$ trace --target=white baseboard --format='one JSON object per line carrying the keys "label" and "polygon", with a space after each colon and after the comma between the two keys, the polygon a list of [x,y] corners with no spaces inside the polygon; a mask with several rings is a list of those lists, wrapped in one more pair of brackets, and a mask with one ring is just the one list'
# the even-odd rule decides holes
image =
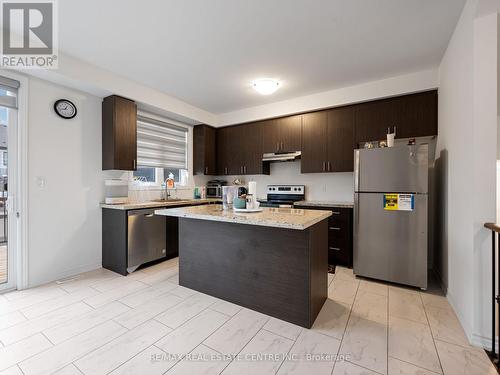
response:
{"label": "white baseboard", "polygon": [[[463,329],[470,344],[474,346],[489,350],[491,350],[491,337],[487,337],[477,333],[472,333],[472,328],[467,326],[463,318],[456,307],[455,299],[451,293],[447,289],[445,284],[444,284],[440,273],[435,271],[435,275],[436,275],[440,283],[441,288],[445,294],[447,299],[455,313]],[[496,341],[496,347],[499,348],[499,339],[497,336]]]}
{"label": "white baseboard", "polygon": [[27,286],[31,288],[45,284],[73,276],[86,272],[98,269],[102,267],[101,263],[95,264],[86,265],[78,267],[58,273],[46,279],[39,280]]}
{"label": "white baseboard", "polygon": [[[492,342],[491,337],[486,337],[476,333],[474,333],[471,340],[470,340],[472,345],[488,350],[491,350],[491,344]],[[498,349],[499,341],[497,336],[496,338],[496,347],[498,351]]]}

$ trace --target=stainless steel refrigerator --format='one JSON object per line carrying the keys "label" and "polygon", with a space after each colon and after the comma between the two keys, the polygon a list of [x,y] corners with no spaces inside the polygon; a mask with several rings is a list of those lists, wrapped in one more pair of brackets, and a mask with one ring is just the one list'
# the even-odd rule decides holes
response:
{"label": "stainless steel refrigerator", "polygon": [[419,140],[416,145],[396,144],[393,148],[355,149],[355,199],[354,222],[354,248],[353,261],[355,274],[361,276],[423,288],[427,289],[429,204],[429,160],[433,160],[429,148],[435,146],[424,140]]}

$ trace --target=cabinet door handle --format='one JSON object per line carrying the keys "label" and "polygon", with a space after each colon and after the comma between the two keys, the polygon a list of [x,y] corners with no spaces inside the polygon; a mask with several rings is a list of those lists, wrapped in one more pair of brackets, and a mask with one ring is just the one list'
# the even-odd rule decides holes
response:
{"label": "cabinet door handle", "polygon": [[284,149],[284,143],[282,140],[281,144],[280,148],[281,146],[281,151],[285,150]]}
{"label": "cabinet door handle", "polygon": [[133,168],[135,171],[136,167],[136,159],[134,159],[133,162]]}
{"label": "cabinet door handle", "polygon": [[332,211],[332,215],[340,215],[340,212],[336,211]]}
{"label": "cabinet door handle", "polygon": [[280,144],[278,141],[276,145],[276,150],[279,151],[280,149]]}
{"label": "cabinet door handle", "polygon": [[339,251],[342,249],[335,247],[329,247],[330,250]]}
{"label": "cabinet door handle", "polygon": [[329,160],[328,162],[328,170],[330,173],[331,169],[331,164]]}
{"label": "cabinet door handle", "polygon": [[205,167],[205,174],[208,174],[208,167]]}
{"label": "cabinet door handle", "polygon": [[326,162],[323,162],[322,169],[323,172],[325,172],[326,168]]}
{"label": "cabinet door handle", "polygon": [[247,172],[247,168],[245,164],[244,169],[244,174],[248,173]]}
{"label": "cabinet door handle", "polygon": [[338,227],[329,227],[330,230],[334,230],[339,231],[342,229]]}
{"label": "cabinet door handle", "polygon": [[228,169],[226,166],[224,169],[224,174],[228,175],[226,174],[228,174],[228,171],[227,173]]}

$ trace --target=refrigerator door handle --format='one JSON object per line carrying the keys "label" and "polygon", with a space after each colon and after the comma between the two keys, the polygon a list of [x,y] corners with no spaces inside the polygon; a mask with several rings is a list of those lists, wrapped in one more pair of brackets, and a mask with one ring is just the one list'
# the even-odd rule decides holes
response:
{"label": "refrigerator door handle", "polygon": [[359,156],[359,150],[354,150],[354,190],[356,193],[359,189],[359,163],[360,165]]}

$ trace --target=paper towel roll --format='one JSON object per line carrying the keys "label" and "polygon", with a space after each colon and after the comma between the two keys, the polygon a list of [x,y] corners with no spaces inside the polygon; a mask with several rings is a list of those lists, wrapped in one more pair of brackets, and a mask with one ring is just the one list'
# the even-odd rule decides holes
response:
{"label": "paper towel roll", "polygon": [[252,194],[255,198],[257,194],[257,185],[255,181],[250,181],[248,184],[248,194]]}

